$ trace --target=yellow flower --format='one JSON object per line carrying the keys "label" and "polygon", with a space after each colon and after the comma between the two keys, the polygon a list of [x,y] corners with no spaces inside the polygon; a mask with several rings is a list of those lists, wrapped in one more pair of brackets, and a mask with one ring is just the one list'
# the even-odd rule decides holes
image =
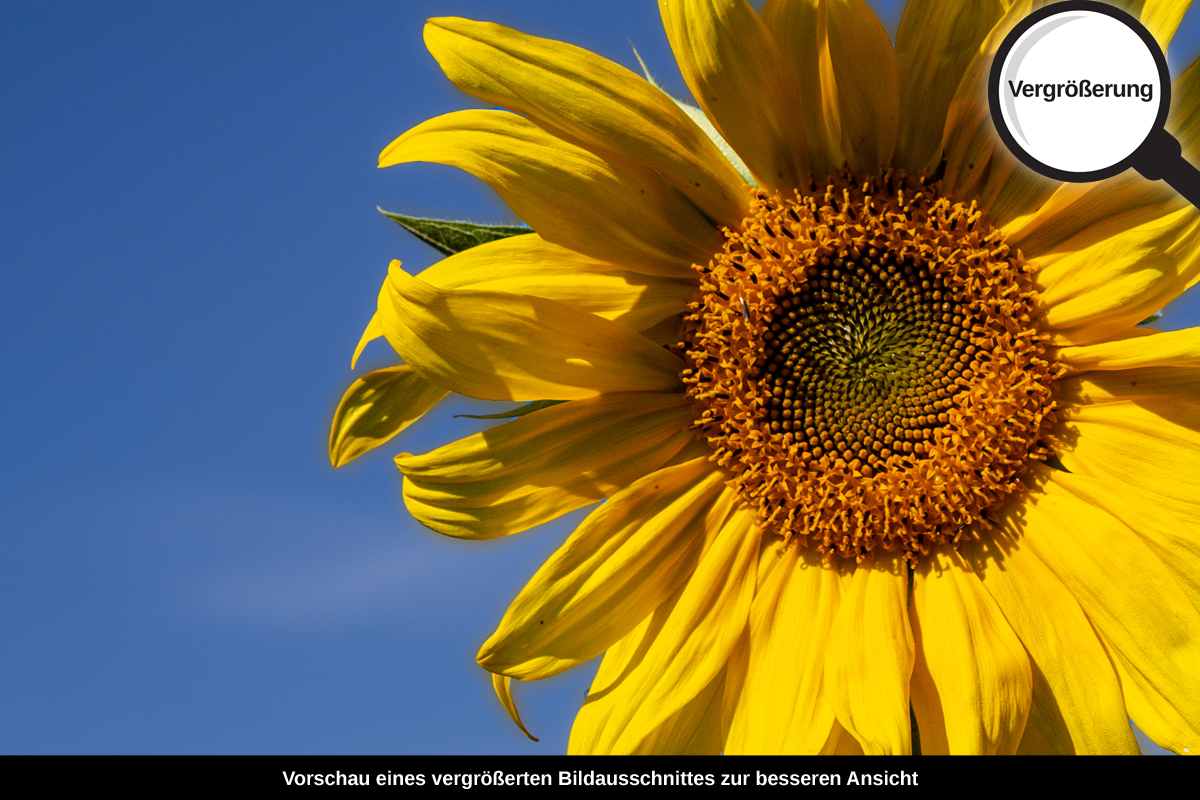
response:
{"label": "yellow flower", "polygon": [[[604,499],[522,590],[478,656],[515,719],[508,679],[541,680],[606,654],[570,739],[571,752],[910,752],[913,715],[924,753],[1137,752],[1128,718],[1166,748],[1195,752],[1200,736],[1200,328],[1160,334],[1137,325],[1200,278],[1200,214],[1166,188],[1130,173],[1096,185],[1061,185],[1028,172],[1001,146],[990,123],[984,80],[1003,35],[1041,2],[911,0],[893,44],[863,0],[770,0],[759,15],[743,0],[661,0],[662,19],[685,80],[704,113],[681,105],[635,73],[573,46],[462,18],[430,20],[424,40],[454,84],[501,110],[457,111],[416,126],[382,152],[380,166],[423,160],[457,166],[488,182],[536,232],[465,250],[413,277],[393,263],[365,342],[382,334],[406,363],[360,380],[343,401],[330,444],[337,464],[387,440],[450,392],[497,401],[561,401],[429,453],[398,456],[408,510],[430,529],[473,540],[512,534]],[[1169,127],[1193,159],[1200,146],[1200,72],[1194,66],[1176,81]],[[1188,3],[1148,0],[1128,4],[1165,46]]]}

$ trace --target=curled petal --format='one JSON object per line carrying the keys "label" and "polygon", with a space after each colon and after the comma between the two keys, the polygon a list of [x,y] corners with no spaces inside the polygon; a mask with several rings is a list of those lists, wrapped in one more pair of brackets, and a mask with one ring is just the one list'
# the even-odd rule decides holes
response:
{"label": "curled petal", "polygon": [[530,739],[535,742],[540,741],[528,731],[521,719],[511,692],[511,677],[493,673],[492,677],[494,689],[501,703],[519,729]]}
{"label": "curled petal", "polygon": [[377,315],[373,315],[367,327],[361,337],[352,357],[351,370],[355,369],[358,360],[368,344],[375,339],[385,336],[379,323]]}
{"label": "curled petal", "polygon": [[329,444],[330,459],[334,467],[340,467],[372,449],[385,443],[414,422],[446,396],[447,391],[423,380],[407,366],[398,366],[373,372],[358,380],[347,390],[334,415]]}

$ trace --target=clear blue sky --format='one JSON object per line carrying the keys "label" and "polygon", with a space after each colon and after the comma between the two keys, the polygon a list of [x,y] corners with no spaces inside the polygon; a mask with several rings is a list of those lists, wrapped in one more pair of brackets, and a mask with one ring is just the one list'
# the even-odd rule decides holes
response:
{"label": "clear blue sky", "polygon": [[[542,745],[526,742],[506,718],[473,656],[517,591],[579,517],[496,542],[463,544],[429,532],[407,518],[390,453],[421,452],[485,424],[450,417],[482,407],[463,401],[418,424],[396,445],[334,473],[325,454],[330,414],[351,377],[349,359],[392,257],[415,273],[438,258],[373,209],[509,223],[515,219],[490,190],[453,169],[425,164],[376,170],[376,155],[393,138],[425,118],[474,104],[443,77],[421,41],[423,19],[446,14],[494,20],[537,34],[575,42],[632,67],[631,39],[662,83],[684,95],[652,0],[583,3],[450,0],[325,2],[85,3],[0,3],[0,353],[3,479],[0,483],[0,753],[561,753],[593,668],[519,689],[520,708]],[[1173,66],[1191,59],[1200,43],[1200,14],[1192,13],[1172,54]],[[1168,328],[1198,324],[1197,301],[1165,318]],[[391,363],[385,346],[370,348],[358,372]],[[902,4],[877,3],[893,31]]]}

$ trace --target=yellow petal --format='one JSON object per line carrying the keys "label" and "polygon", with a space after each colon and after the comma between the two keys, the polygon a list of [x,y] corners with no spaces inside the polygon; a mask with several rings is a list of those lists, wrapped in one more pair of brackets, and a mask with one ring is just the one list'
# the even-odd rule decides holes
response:
{"label": "yellow petal", "polygon": [[751,510],[743,506],[733,510],[695,571],[665,615],[656,612],[651,624],[656,630],[642,640],[620,676],[599,691],[593,691],[573,730],[571,750],[614,754],[639,752],[646,742],[668,720],[705,691],[721,675],[745,627],[754,590],[759,538]]}
{"label": "yellow petal", "polygon": [[680,341],[680,331],[682,323],[682,313],[667,318],[652,327],[644,329],[639,329],[643,337],[658,345],[674,345]]}
{"label": "yellow petal", "polygon": [[804,116],[804,129],[807,139],[809,167],[816,176],[828,175],[840,168],[844,159],[835,70],[831,62],[825,4],[815,0],[769,0],[762,10],[761,17],[790,68],[797,85]]}
{"label": "yellow petal", "polygon": [[754,592],[756,570],[754,566],[759,549],[759,534],[750,509],[741,506],[732,511],[686,585],[679,601],[647,654],[645,669],[635,673],[637,684],[632,687],[634,700],[626,709],[635,712],[611,730],[620,733],[613,745],[616,752],[633,752],[683,706],[718,678],[745,628]]}
{"label": "yellow petal", "polygon": [[899,108],[900,120],[893,164],[915,172],[936,166],[942,157],[942,142],[948,109],[966,69],[984,39],[1004,13],[1005,3],[1000,0],[910,0],[905,8],[896,39],[896,54],[899,78]]}
{"label": "yellow petal", "polygon": [[816,175],[832,174],[846,161],[853,167],[872,172],[891,162],[899,119],[899,80],[895,53],[887,33],[864,0],[769,0],[761,15],[791,67],[799,87],[809,145],[811,168]]}
{"label": "yellow petal", "polygon": [[1192,0],[1112,0],[1112,5],[1116,5],[1139,19],[1156,39],[1161,49],[1166,50]]}
{"label": "yellow petal", "polygon": [[530,681],[550,677],[598,655],[624,636],[680,587],[694,571],[704,549],[708,530],[718,528],[729,512],[733,494],[723,493],[723,476],[705,457],[656,471],[631,484],[594,511],[538,571],[513,601],[496,631],[481,648],[478,659],[482,666]]}
{"label": "yellow petal", "polygon": [[1027,651],[1033,676],[1031,708],[1018,754],[1137,754],[1139,750],[1130,727],[1118,678],[1109,658],[1086,616],[1060,580],[1020,541],[1024,500],[1015,497],[1000,515],[1002,523],[979,540],[959,545]]}
{"label": "yellow petal", "polygon": [[1062,185],[1059,181],[1044,177],[1017,161],[1007,151],[993,158],[987,181],[980,189],[977,196],[981,205],[990,210],[992,224],[1001,228],[1009,222],[1035,209],[1039,209]]}
{"label": "yellow petal", "polygon": [[908,591],[907,564],[895,553],[875,553],[859,564],[843,589],[841,604],[831,630],[826,653],[823,684],[826,696],[842,726],[853,735],[867,754],[909,754],[911,750],[911,732],[909,708],[909,685],[914,663],[914,642],[907,614]]}
{"label": "yellow petal", "polygon": [[[524,530],[611,495],[636,480],[659,468],[691,441],[691,412],[683,395],[630,393],[605,395],[548,407],[420,456],[404,454],[395,459],[404,476],[404,497],[407,508],[423,524],[443,534],[474,539],[488,539]],[[527,676],[503,670],[519,678]]]}
{"label": "yellow petal", "polygon": [[497,110],[467,110],[444,115],[424,122],[392,142],[380,155],[380,167],[415,161],[426,161],[460,167],[490,184],[517,214],[545,239],[570,249],[638,271],[690,279],[692,263],[706,263],[723,245],[723,237],[697,210],[693,204],[651,169],[605,158],[556,137],[525,117]]}
{"label": "yellow petal", "polygon": [[503,706],[519,729],[532,741],[539,742],[538,738],[533,736],[526,728],[521,719],[511,692],[511,678],[498,674],[492,674],[493,686],[495,691]]}
{"label": "yellow petal", "polygon": [[829,737],[821,751],[821,755],[856,755],[860,756],[865,754],[862,748],[852,735],[835,719]]}
{"label": "yellow petal", "polygon": [[757,592],[763,592],[768,580],[775,570],[788,563],[786,556],[791,547],[780,535],[765,535],[760,552],[757,579]]}
{"label": "yellow petal", "polygon": [[899,75],[896,55],[888,34],[864,0],[828,0],[821,4],[825,7],[830,59],[836,80],[837,102],[844,156],[852,166],[872,172],[892,162],[899,122]]}
{"label": "yellow petal", "polygon": [[1038,467],[1031,477],[1040,483],[1025,511],[1027,517],[1021,540],[1056,574],[1081,606],[1115,658],[1127,705],[1134,722],[1155,741],[1175,751],[1200,752],[1200,694],[1194,690],[1200,677],[1200,614],[1163,564],[1128,527],[1086,498],[1083,485],[1066,474]]}
{"label": "yellow petal", "polygon": [[1168,304],[1200,276],[1200,217],[1189,208],[1132,228],[1092,245],[1071,251],[1069,242],[1060,254],[1044,257],[1036,279],[1046,327],[1054,335],[1054,341],[1080,345],[1105,340],[1133,327]]}
{"label": "yellow petal", "polygon": [[424,379],[470,397],[494,400],[574,399],[612,392],[647,391],[673,392],[679,389],[679,373],[683,365],[678,358],[626,326],[551,300],[502,292],[467,290],[440,290],[407,274],[394,261],[379,298],[379,320],[391,345]]}
{"label": "yellow petal", "polygon": [[[742,696],[742,691],[750,664],[750,634],[748,624],[731,652],[727,661],[724,672],[724,683],[720,707],[721,752],[729,755],[728,743],[731,725]],[[765,547],[760,538],[760,556]]]}
{"label": "yellow petal", "polygon": [[729,226],[738,223],[747,214],[748,200],[744,182],[712,142],[666,94],[629,70],[588,51],[569,44],[527,35],[502,26],[456,18],[431,19],[425,29],[425,42],[449,78],[462,90],[502,108],[529,116],[564,133],[592,152],[624,159],[659,172],[711,218]]}
{"label": "yellow petal", "polygon": [[1147,180],[1133,170],[1107,180],[1088,184],[1064,184],[1054,191],[1041,206],[1006,222],[1001,228],[1011,246],[1019,248],[1027,257],[1041,261],[1044,255],[1081,249],[1119,235],[1125,231],[1167,216],[1186,206],[1186,201],[1164,183]]}
{"label": "yellow petal", "polygon": [[334,415],[329,444],[330,459],[334,467],[340,467],[368,451],[385,443],[419,418],[448,394],[446,390],[430,384],[419,377],[406,365],[375,371],[356,381],[345,393]]}
{"label": "yellow petal", "polygon": [[1070,372],[1076,374],[1094,370],[1108,371],[1125,370],[1136,368],[1175,368],[1200,366],[1200,328],[1193,328],[1178,331],[1164,332],[1149,332],[1145,335],[1113,341],[1107,341],[1089,345],[1064,347],[1058,351],[1058,360],[1069,368]]}
{"label": "yellow petal", "polygon": [[607,319],[618,320],[637,330],[643,330],[681,312],[692,299],[695,291],[695,282],[669,279],[627,271],[618,266],[591,258],[546,241],[535,233],[498,240],[475,247],[444,259],[422,272],[418,279],[442,289],[469,289],[531,295],[569,304]]}
{"label": "yellow petal", "polygon": [[629,681],[631,672],[641,664],[650,645],[661,630],[680,597],[684,587],[680,586],[671,596],[607,651],[593,681],[584,705],[573,723],[568,746],[568,755],[603,754],[602,740],[608,721],[619,708],[622,687]]}
{"label": "yellow petal", "polygon": [[755,596],[750,618],[750,651],[747,671],[725,749],[726,754],[818,754],[824,746],[834,723],[834,712],[822,693],[825,648],[839,604],[840,582],[837,571],[826,564],[820,553],[791,545],[778,556],[779,563]]}
{"label": "yellow petal", "polygon": [[918,651],[916,655],[910,689],[912,713],[918,728],[920,755],[945,755],[951,753],[947,728],[947,714],[941,703],[941,697],[926,661],[919,651],[921,644],[919,633],[914,623],[914,637]]}
{"label": "yellow petal", "polygon": [[1069,471],[1109,482],[1118,491],[1127,486],[1137,489],[1189,524],[1200,524],[1200,446],[1200,405],[1175,398],[1089,405],[1073,410],[1058,437],[1063,444],[1058,456]]}
{"label": "yellow petal", "polygon": [[1114,491],[1111,485],[1083,476],[1057,472],[1053,476],[1054,481],[1068,488],[1074,495],[1103,509],[1122,522],[1139,537],[1159,559],[1197,609],[1200,609],[1200,526],[1190,525],[1140,492],[1123,487],[1121,491]]}
{"label": "yellow petal", "polygon": [[721,714],[726,681],[726,670],[722,670],[715,678],[690,701],[650,732],[631,754],[638,755],[664,754],[669,755],[719,755],[723,748],[724,730]]}
{"label": "yellow petal", "polygon": [[378,321],[377,315],[373,315],[359,342],[352,357],[351,370],[355,369],[358,360],[367,345],[373,340],[384,336],[383,331]]}
{"label": "yellow petal", "polygon": [[745,0],[659,0],[660,11],[670,44],[684,77],[695,98],[729,144],[741,156],[761,186],[789,190],[802,184],[809,170],[803,112],[799,92],[792,72],[764,23]]}
{"label": "yellow petal", "polygon": [[[1032,675],[1029,660],[1019,639],[966,560],[952,547],[943,545],[922,559],[915,572],[912,604],[909,611],[916,647],[916,673],[929,679],[921,681],[923,691],[918,692],[915,676],[912,703],[922,737],[922,754],[938,753],[988,755],[1014,753],[1020,743],[1031,703]],[[944,751],[924,735],[926,730],[944,729]]]}
{"label": "yellow petal", "polygon": [[1102,372],[1093,372],[1061,380],[1059,397],[1067,405],[1077,405],[1147,399],[1155,400],[1172,399],[1183,397],[1200,397],[1200,369],[1192,367],[1144,367]]}
{"label": "yellow petal", "polygon": [[966,67],[948,110],[942,147],[946,160],[944,183],[947,192],[961,200],[977,199],[982,207],[989,210],[993,224],[1000,226],[1040,205],[1062,183],[1041,176],[1018,161],[1000,141],[991,119],[987,83],[996,52],[1011,29],[1033,11],[1048,4],[1049,0],[1020,0],[1011,6],[997,22]]}

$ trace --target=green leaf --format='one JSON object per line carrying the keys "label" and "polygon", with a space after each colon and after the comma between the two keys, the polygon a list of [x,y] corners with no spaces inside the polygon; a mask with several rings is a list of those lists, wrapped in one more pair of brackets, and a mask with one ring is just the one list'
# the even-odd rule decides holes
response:
{"label": "green leaf", "polygon": [[521,226],[501,226],[483,225],[461,221],[444,220],[410,217],[386,211],[377,207],[380,212],[419,238],[445,255],[452,255],[485,243],[513,236],[526,234],[534,232],[530,228]]}
{"label": "green leaf", "polygon": [[1148,325],[1157,321],[1162,318],[1164,312],[1160,311],[1151,315],[1151,316],[1139,323],[1139,326],[1143,326]]}
{"label": "green leaf", "polygon": [[490,415],[455,415],[455,418],[465,418],[485,420],[496,419],[508,419],[521,417],[530,413],[552,406],[560,404],[567,401],[543,400],[531,402],[523,406],[508,412],[504,412]]}

